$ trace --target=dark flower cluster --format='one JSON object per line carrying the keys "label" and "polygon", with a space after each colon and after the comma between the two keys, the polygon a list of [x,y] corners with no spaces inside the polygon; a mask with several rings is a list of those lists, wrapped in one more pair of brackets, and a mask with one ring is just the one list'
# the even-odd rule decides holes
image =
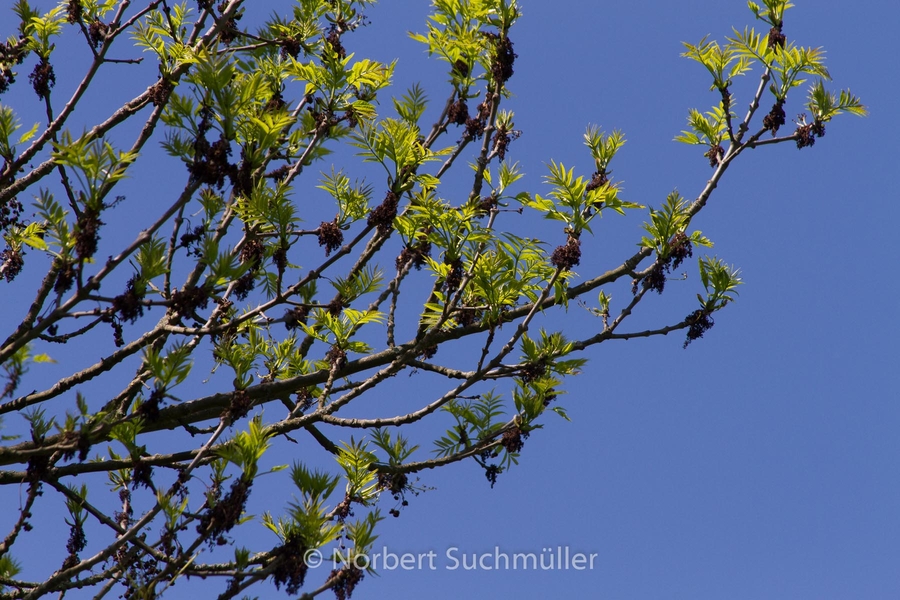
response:
{"label": "dark flower cluster", "polygon": [[224,185],[226,177],[234,183],[238,173],[237,167],[228,161],[232,151],[230,142],[221,134],[219,140],[211,144],[206,138],[206,134],[212,126],[212,110],[205,106],[200,112],[201,119],[198,125],[198,133],[193,145],[194,149],[193,161],[188,167],[190,173],[198,182],[221,189]]}
{"label": "dark flower cluster", "polygon": [[282,165],[265,174],[265,178],[273,179],[279,181],[283,181],[288,175],[290,171],[290,167],[287,165]]}
{"label": "dark flower cluster", "polygon": [[7,231],[11,228],[17,227],[21,227],[20,217],[23,210],[23,206],[15,195],[3,203],[0,207],[0,233]]}
{"label": "dark flower cluster", "polygon": [[[659,294],[663,293],[667,279],[667,275],[672,269],[676,269],[685,259],[692,256],[692,245],[689,238],[683,233],[677,233],[669,242],[669,252],[664,260],[658,260],[650,271],[642,280],[644,288],[650,290],[655,291]],[[638,280],[634,280],[632,288],[632,293],[637,293],[637,288]]]}
{"label": "dark flower cluster", "polygon": [[500,442],[507,452],[515,454],[520,452],[524,446],[524,440],[530,436],[529,432],[523,431],[518,427],[512,427],[504,432]]}
{"label": "dark flower cluster", "polygon": [[91,206],[87,206],[78,217],[75,235],[75,249],[77,257],[81,261],[91,258],[96,252],[99,239],[99,227],[104,224],[99,218],[100,210]]}
{"label": "dark flower cluster", "polygon": [[282,276],[288,264],[287,255],[287,247],[284,241],[281,241],[282,245],[274,250],[272,257],[273,263],[276,267],[280,276]]}
{"label": "dark flower cluster", "polygon": [[28,53],[27,44],[30,38],[21,37],[17,42],[10,41],[0,44],[0,95],[8,90],[9,86],[15,82],[15,75],[12,70],[11,66],[21,64],[24,60]]}
{"label": "dark flower cluster", "polygon": [[243,264],[248,265],[248,271],[238,279],[234,288],[233,293],[238,300],[245,300],[250,291],[254,290],[256,279],[256,275],[264,257],[265,248],[262,242],[254,236],[250,235],[242,247],[240,254],[240,259]]}
{"label": "dark flower cluster", "polygon": [[469,73],[469,66],[467,61],[462,58],[455,60],[453,67],[453,72],[461,77],[466,77]]}
{"label": "dark flower cluster", "polygon": [[781,25],[771,27],[768,36],[768,46],[770,49],[779,48],[784,48],[786,41],[786,37],[782,30]]}
{"label": "dark flower cluster", "polygon": [[[219,40],[226,46],[230,45],[240,34],[240,32],[237,27],[237,23],[243,16],[243,12],[239,10],[237,13],[226,22],[219,33]],[[228,2],[226,1],[221,1],[217,7],[218,10],[221,14],[226,9]]]}
{"label": "dark flower cluster", "polygon": [[332,222],[322,222],[317,231],[318,240],[319,246],[325,246],[326,257],[330,255],[332,251],[340,248],[343,243],[344,238],[343,233],[338,224],[337,217]]}
{"label": "dark flower cluster", "polygon": [[334,345],[326,352],[325,359],[332,365],[332,369],[337,370],[341,369],[346,364],[347,360],[345,351],[336,345]]}
{"label": "dark flower cluster", "polygon": [[551,263],[556,267],[566,271],[571,269],[579,264],[581,255],[580,240],[576,237],[570,234],[565,245],[558,246],[553,252],[551,256]]}
{"label": "dark flower cluster", "polygon": [[329,577],[333,592],[337,600],[349,600],[358,583],[364,578],[364,572],[360,569],[352,565],[336,570],[332,570]]}
{"label": "dark flower cluster", "polygon": [[86,546],[86,537],[82,526],[80,522],[77,520],[70,524],[70,534],[67,542],[66,549],[70,556],[75,558],[76,565],[78,561],[78,553],[82,551]]}
{"label": "dark flower cluster", "polygon": [[490,483],[492,489],[497,482],[498,476],[504,471],[501,467],[495,464],[491,464],[484,467],[485,471],[485,475]]}
{"label": "dark flower cluster", "polygon": [[80,0],[69,0],[67,6],[67,22],[70,24],[74,24],[80,21],[83,13],[83,9]]}
{"label": "dark flower cluster", "polygon": [[287,309],[284,314],[284,323],[286,328],[290,331],[297,329],[302,324],[306,324],[309,312],[309,308],[305,306],[300,306],[289,309]]}
{"label": "dark flower cluster", "polygon": [[817,120],[811,123],[798,126],[795,135],[797,135],[797,145],[798,149],[813,146],[815,142],[816,137],[823,137],[825,133],[825,127],[823,122]]}
{"label": "dark flower cluster", "polygon": [[477,116],[467,118],[465,122],[466,130],[464,139],[479,139],[484,132],[485,127],[490,114],[490,103],[486,100],[477,106]]}
{"label": "dark flower cluster", "polygon": [[703,337],[704,333],[714,326],[714,321],[709,313],[702,309],[698,309],[689,315],[686,319],[689,327],[683,347],[686,348],[693,341]]}
{"label": "dark flower cluster", "polygon": [[454,317],[459,326],[464,327],[470,326],[483,316],[484,311],[477,308],[466,306],[461,306],[457,311]]}
{"label": "dark flower cluster", "polygon": [[768,114],[763,118],[763,127],[771,132],[773,136],[777,134],[778,129],[785,123],[786,115],[783,107],[785,102],[785,99],[778,99]]}
{"label": "dark flower cluster", "polygon": [[132,463],[132,477],[134,482],[135,488],[142,486],[150,490],[155,490],[155,487],[152,481],[153,469],[151,464],[138,458],[133,458]]}
{"label": "dark flower cluster", "polygon": [[332,316],[336,317],[340,315],[344,308],[345,308],[349,305],[341,295],[338,295],[330,301],[327,306],[327,310]]}
{"label": "dark flower cluster", "polygon": [[527,363],[520,370],[520,376],[526,384],[542,377],[546,374],[547,370],[546,364],[542,361]]}
{"label": "dark flower cluster", "polygon": [[43,100],[48,98],[51,90],[54,86],[56,82],[55,74],[52,66],[46,58],[41,58],[29,76],[33,88],[38,97]]}
{"label": "dark flower cluster", "polygon": [[278,42],[281,48],[280,50],[281,58],[284,59],[289,56],[295,59],[297,59],[302,48],[301,42],[297,38],[290,36],[279,38]]}
{"label": "dark flower cluster", "polygon": [[428,360],[434,357],[438,350],[438,344],[434,344],[424,348],[419,352],[418,357],[423,360]]}
{"label": "dark flower cluster", "polygon": [[724,149],[721,145],[717,144],[713,144],[708,151],[704,154],[709,160],[710,166],[714,168],[718,166],[720,160],[724,155]]}
{"label": "dark flower cluster", "polygon": [[252,162],[246,155],[244,148],[241,151],[241,160],[230,177],[234,190],[235,194],[249,198],[253,190],[253,166]]}
{"label": "dark flower cluster", "polygon": [[304,582],[308,567],[306,560],[306,556],[308,549],[300,535],[295,532],[287,536],[285,543],[273,550],[274,565],[272,569],[273,580],[278,590],[284,584],[288,595],[296,596]]}
{"label": "dark flower cluster", "polygon": [[346,122],[348,128],[353,129],[357,127],[359,123],[358,119],[357,114],[351,105],[344,113],[343,118]]}
{"label": "dark flower cluster", "polygon": [[215,142],[211,144],[206,140],[205,136],[200,135],[194,143],[195,153],[194,160],[189,167],[191,175],[201,183],[214,186],[221,190],[224,185],[226,177],[230,177],[236,171],[235,166],[229,163],[228,159],[232,151],[230,143],[222,136]]}
{"label": "dark flower cluster", "polygon": [[173,84],[165,78],[161,78],[158,82],[149,88],[148,93],[151,103],[155,106],[160,106],[165,104],[168,100],[174,88]]}
{"label": "dark flower cluster", "polygon": [[477,208],[481,216],[487,215],[491,210],[495,209],[498,205],[497,198],[493,195],[482,197],[477,206]]}
{"label": "dark flower cluster", "polygon": [[463,273],[463,265],[461,259],[457,258],[447,263],[451,267],[449,272],[444,281],[444,287],[448,295],[455,293],[459,288],[462,281]]}
{"label": "dark flower cluster", "polygon": [[494,148],[495,151],[500,160],[505,159],[507,149],[511,141],[517,139],[521,134],[521,132],[516,130],[510,131],[502,127],[498,127],[493,140]]}
{"label": "dark flower cluster", "polygon": [[376,227],[380,235],[387,235],[392,229],[393,225],[393,221],[397,214],[398,202],[398,197],[394,192],[389,190],[381,204],[371,211],[367,219],[367,225]]}
{"label": "dark flower cluster", "polygon": [[203,287],[192,287],[187,289],[173,291],[171,299],[171,306],[173,311],[181,315],[188,315],[198,308],[205,309],[208,305],[209,295],[207,290]]}
{"label": "dark flower cluster", "polygon": [[679,232],[669,241],[669,260],[672,269],[677,269],[685,259],[692,256],[692,245],[689,237],[682,232]]}
{"label": "dark flower cluster", "polygon": [[395,500],[399,500],[404,492],[408,485],[408,476],[403,473],[379,473],[378,478],[378,487],[391,493]]}
{"label": "dark flower cluster", "polygon": [[198,248],[193,247],[203,236],[206,232],[206,227],[202,224],[191,229],[187,232],[181,235],[180,240],[180,247],[186,248],[188,256],[200,257],[202,251]]}
{"label": "dark flower cluster", "polygon": [[463,98],[459,98],[458,100],[450,105],[447,116],[448,122],[457,125],[465,125],[469,118],[468,106],[466,102]]}
{"label": "dark flower cluster", "polygon": [[109,30],[109,26],[98,19],[96,19],[88,26],[90,43],[94,49],[98,48],[107,37]]}
{"label": "dark flower cluster", "polygon": [[217,500],[214,505],[204,512],[197,527],[198,533],[208,536],[210,544],[224,545],[228,542],[224,536],[237,524],[243,513],[253,481],[242,476],[234,480],[228,493],[225,497]]}
{"label": "dark flower cluster", "polygon": [[331,47],[334,52],[342,59],[346,57],[346,51],[341,42],[341,36],[335,24],[332,24],[329,29],[329,33],[326,37],[326,41]]}
{"label": "dark flower cluster", "polygon": [[143,307],[142,302],[145,292],[143,286],[138,286],[138,276],[136,274],[131,277],[127,283],[125,292],[113,299],[112,304],[113,309],[123,321],[134,323],[138,318],[143,316]]}
{"label": "dark flower cluster", "polygon": [[54,287],[54,292],[59,295],[63,294],[68,291],[72,287],[76,273],[73,264],[67,260],[63,260],[59,265],[57,272],[57,278]]}
{"label": "dark flower cluster", "polygon": [[593,173],[590,181],[585,188],[586,192],[590,192],[601,187],[609,182],[608,175],[605,170],[601,171],[597,171]]}
{"label": "dark flower cluster", "polygon": [[235,390],[232,394],[231,400],[227,411],[226,418],[227,422],[232,423],[247,416],[254,403],[246,390]]}
{"label": "dark flower cluster", "polygon": [[154,422],[158,419],[162,403],[165,398],[165,394],[164,389],[160,387],[156,387],[144,401],[140,406],[138,412],[150,422]]}
{"label": "dark flower cluster", "polygon": [[431,243],[424,239],[412,245],[404,247],[396,260],[396,266],[398,270],[411,261],[414,267],[419,271],[426,263],[426,258],[430,256],[431,248]]}
{"label": "dark flower cluster", "polygon": [[[408,502],[406,499],[406,492],[410,490],[408,476],[403,473],[379,473],[378,478],[378,488],[390,492],[394,500],[399,502],[401,506],[408,506]],[[389,514],[396,518],[400,516],[400,511],[396,508],[389,509]]]}
{"label": "dark flower cluster", "polygon": [[490,70],[494,81],[502,85],[511,78],[514,73],[513,66],[517,55],[513,50],[513,44],[509,38],[505,36],[501,37],[496,34],[489,33],[485,35],[494,42],[494,56],[492,61]]}

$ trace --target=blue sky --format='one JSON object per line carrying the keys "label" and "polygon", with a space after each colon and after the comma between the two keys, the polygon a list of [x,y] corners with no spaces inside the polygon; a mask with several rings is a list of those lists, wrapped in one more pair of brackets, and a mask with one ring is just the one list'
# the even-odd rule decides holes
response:
{"label": "blue sky", "polygon": [[[353,598],[473,597],[538,598],[566,596],[618,599],[895,598],[900,596],[900,425],[897,294],[899,269],[892,255],[900,213],[891,174],[896,171],[898,134],[895,30],[900,21],[900,7],[892,3],[799,0],[786,18],[785,34],[802,45],[825,46],[834,87],[851,88],[871,110],[869,118],[838,117],[814,147],[799,151],[792,145],[759,148],[739,158],[693,225],[716,242],[715,253],[743,270],[739,302],[716,315],[716,327],[684,351],[682,336],[605,343],[591,351],[583,374],[568,381],[563,402],[573,422],[553,418],[527,440],[520,463],[490,488],[477,465],[465,463],[421,475],[421,484],[435,488],[412,499],[400,518],[384,521],[377,546],[399,554],[436,552],[435,570],[386,570],[363,581]],[[743,2],[715,0],[599,3],[530,1],[511,36],[518,54],[508,104],[522,133],[509,152],[528,175],[523,187],[535,192],[551,158],[590,174],[593,166],[580,138],[588,122],[623,131],[629,141],[612,166],[628,200],[658,207],[673,188],[693,199],[712,173],[701,150],[671,141],[684,128],[688,107],[706,110],[715,100],[703,67],[680,57],[681,41],[698,42],[706,33],[723,42],[733,26],[756,25]],[[442,75],[406,32],[424,30],[427,2],[382,3],[368,12],[372,23],[344,40],[348,50],[383,60],[398,58],[397,91],[422,80],[436,108],[447,93]],[[446,553],[540,552],[560,546],[597,557],[592,571],[454,571]],[[610,268],[633,252],[643,215],[604,219],[584,244],[583,273]],[[676,322],[695,306],[696,270],[686,282],[671,282],[662,298],[647,298],[629,331]],[[597,327],[575,304],[566,315],[548,317],[548,323]],[[379,391],[381,401],[415,400],[415,383],[398,381],[395,391]],[[758,80],[750,76],[734,90],[742,113]],[[280,485],[272,476],[250,510],[260,510]],[[54,530],[39,526],[32,549],[37,551]],[[799,94],[785,107],[789,120],[802,110]],[[611,290],[614,300],[626,298],[627,286]],[[2,490],[4,501],[14,503],[13,490]],[[186,597],[190,584],[170,596]]]}

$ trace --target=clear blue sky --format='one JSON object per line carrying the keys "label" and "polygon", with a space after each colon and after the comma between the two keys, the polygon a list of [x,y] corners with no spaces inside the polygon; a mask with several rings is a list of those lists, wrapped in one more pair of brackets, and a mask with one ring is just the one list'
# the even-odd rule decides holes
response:
{"label": "clear blue sky", "polygon": [[[592,351],[585,373],[568,381],[563,402],[574,422],[552,419],[526,442],[520,465],[502,476],[492,490],[475,464],[465,463],[421,475],[421,483],[436,488],[412,499],[400,518],[384,521],[377,546],[398,553],[436,553],[433,570],[386,570],[363,581],[353,598],[521,598],[575,597],[613,599],[827,599],[900,597],[900,376],[897,260],[890,256],[900,218],[900,197],[889,173],[896,173],[900,132],[895,42],[900,4],[872,1],[798,0],[785,22],[785,34],[802,45],[825,46],[835,87],[850,87],[870,109],[869,118],[838,117],[814,147],[799,152],[793,145],[760,148],[737,160],[694,225],[716,242],[715,253],[743,269],[739,302],[716,315],[716,327],[684,351],[681,336],[606,343]],[[592,166],[580,138],[588,122],[623,131],[629,141],[613,166],[627,199],[657,207],[672,188],[693,199],[712,173],[700,150],[670,141],[684,126],[688,107],[706,109],[716,101],[703,67],[680,57],[681,41],[698,42],[706,33],[719,40],[752,21],[744,2],[716,0],[682,2],[525,1],[523,18],[511,35],[518,55],[508,104],[523,135],[512,144],[510,157],[521,162],[534,192],[550,158],[590,174]],[[424,31],[428,2],[385,2],[370,11],[371,25],[344,39],[348,50],[386,60],[398,58],[397,91],[421,79],[436,106],[445,97],[444,77],[422,74],[431,64],[406,31]],[[448,547],[461,553],[534,552],[559,546],[597,556],[592,571],[469,571],[449,569]],[[608,268],[633,252],[643,215],[604,220],[585,244],[581,273]],[[671,282],[663,298],[649,298],[628,330],[675,322],[693,308],[696,281]],[[272,475],[253,498],[256,514],[278,489]],[[754,77],[734,89],[742,112],[757,81]],[[170,598],[187,597],[200,589],[191,584],[173,589]],[[799,94],[785,107],[789,120],[802,111]],[[574,304],[567,318],[595,327]],[[325,573],[311,572],[308,581],[317,586]],[[398,394],[411,393],[412,386],[399,381]],[[626,296],[626,287],[613,290],[614,299]]]}

